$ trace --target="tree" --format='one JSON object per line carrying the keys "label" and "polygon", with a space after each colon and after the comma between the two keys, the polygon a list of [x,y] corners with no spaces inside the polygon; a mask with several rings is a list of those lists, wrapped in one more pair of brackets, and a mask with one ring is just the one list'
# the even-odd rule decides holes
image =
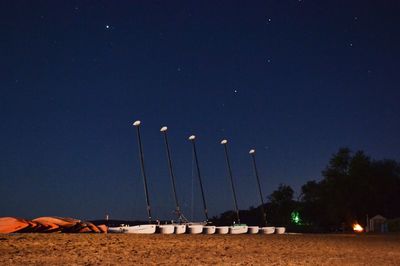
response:
{"label": "tree", "polygon": [[320,182],[312,181],[308,182],[302,187],[301,196],[301,203],[304,215],[306,220],[316,226],[321,226],[327,230],[334,230],[340,227],[344,223],[349,225],[356,221],[363,224],[367,214],[371,216],[377,214],[381,214],[389,218],[399,216],[400,214],[400,207],[397,205],[400,200],[400,168],[397,162],[388,160],[378,161],[373,161],[362,151],[358,151],[354,154],[347,148],[342,148],[335,154],[331,158],[328,165],[322,173],[323,178]]}
{"label": "tree", "polygon": [[288,185],[280,184],[277,190],[273,192],[268,196],[267,211],[267,220],[268,222],[277,226],[288,226],[291,222],[291,215],[292,211],[296,208],[296,203],[293,199],[294,192],[292,188]]}
{"label": "tree", "polygon": [[[381,214],[387,218],[393,218],[400,217],[400,164],[393,160],[373,160],[362,151],[353,152],[347,148],[340,148],[337,153],[333,154],[326,167],[322,172],[322,179],[318,181],[309,181],[302,186],[299,201],[293,200],[294,192],[290,186],[282,184],[268,196],[268,201],[264,206],[269,224],[276,226],[285,226],[292,230],[312,231],[316,232],[327,231],[335,231],[342,228],[345,223],[349,228],[355,221],[365,226],[366,215],[371,217],[377,214]],[[261,206],[240,211],[241,221],[248,224],[261,225],[262,221],[260,214]],[[235,211],[228,211],[215,218],[215,224],[228,224],[235,219]]]}

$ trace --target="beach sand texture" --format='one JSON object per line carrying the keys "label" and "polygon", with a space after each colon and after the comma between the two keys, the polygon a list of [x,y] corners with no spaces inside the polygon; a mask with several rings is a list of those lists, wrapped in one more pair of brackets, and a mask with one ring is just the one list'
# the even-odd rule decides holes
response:
{"label": "beach sand texture", "polygon": [[45,264],[49,265],[72,264],[87,265],[106,264],[156,264],[203,265],[207,264],[222,265],[323,265],[400,265],[400,235],[244,235],[146,235],[124,234],[69,234],[58,233],[54,234],[0,234],[0,265],[31,264]]}

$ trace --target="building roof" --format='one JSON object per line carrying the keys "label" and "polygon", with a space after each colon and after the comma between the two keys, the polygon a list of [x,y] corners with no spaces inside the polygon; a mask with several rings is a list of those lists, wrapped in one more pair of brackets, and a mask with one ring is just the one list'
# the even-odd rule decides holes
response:
{"label": "building roof", "polygon": [[380,215],[377,215],[373,217],[369,220],[386,220],[386,218]]}

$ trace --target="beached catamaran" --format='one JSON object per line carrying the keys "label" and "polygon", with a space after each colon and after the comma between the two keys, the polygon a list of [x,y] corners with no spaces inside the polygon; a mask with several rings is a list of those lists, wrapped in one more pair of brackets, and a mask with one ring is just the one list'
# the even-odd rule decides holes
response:
{"label": "beached catamaran", "polygon": [[176,190],[175,181],[175,177],[173,169],[171,154],[168,140],[168,136],[167,134],[168,128],[167,126],[163,126],[159,131],[163,133],[164,137],[165,144],[167,157],[168,166],[171,180],[174,199],[175,201],[175,211],[174,211],[178,218],[179,222],[179,223],[168,224],[159,226],[160,230],[158,231],[163,234],[171,234],[173,233],[178,234],[182,234],[186,232],[187,226],[187,219],[186,219],[181,211],[179,202]]}
{"label": "beached catamaran", "polygon": [[261,210],[263,221],[263,225],[260,229],[261,234],[273,234],[274,232],[278,234],[283,234],[285,231],[285,227],[273,227],[267,226],[266,213],[264,207],[263,195],[262,192],[259,177],[258,170],[256,162],[255,155],[256,154],[255,149],[250,149],[249,153],[252,158],[254,173],[258,186],[258,190],[261,202]]}
{"label": "beached catamaran", "polygon": [[229,233],[232,234],[242,234],[247,233],[249,227],[245,224],[241,224],[240,221],[239,209],[238,207],[237,200],[234,183],[233,180],[233,176],[231,168],[231,166],[228,153],[227,145],[228,141],[224,138],[220,143],[222,144],[224,148],[227,166],[228,170],[228,174],[229,174],[232,191],[235,208],[237,219],[236,223],[229,227]]}
{"label": "beached catamaran", "polygon": [[203,207],[204,211],[205,218],[205,222],[201,223],[193,223],[188,226],[191,234],[198,234],[202,232],[205,234],[214,234],[216,231],[216,227],[211,225],[207,225],[209,222],[208,211],[205,196],[202,180],[197,153],[196,144],[196,137],[195,135],[191,135],[188,139],[192,144],[192,146],[193,154],[196,166],[197,174],[199,182],[202,198]]}
{"label": "beached catamaran", "polygon": [[250,155],[252,159],[253,164],[254,174],[255,175],[258,187],[259,197],[260,195],[261,207],[261,211],[263,223],[261,228],[259,228],[260,232],[263,234],[273,234],[275,231],[275,227],[269,227],[267,226],[266,213],[264,207],[264,203],[263,196],[260,183],[259,177],[258,170],[255,158],[255,149],[251,149],[249,152]]}
{"label": "beached catamaran", "polygon": [[144,224],[133,226],[125,226],[113,227],[109,227],[108,231],[112,233],[123,233],[146,234],[154,234],[156,231],[156,225],[152,223],[151,211],[151,207],[149,197],[147,183],[147,179],[144,162],[143,149],[141,138],[140,129],[141,122],[138,120],[133,123],[133,124],[137,129],[138,144],[139,150],[139,154],[141,166],[141,170],[143,178],[145,196],[146,198],[147,209],[148,219],[149,224]]}
{"label": "beached catamaran", "polygon": [[195,135],[191,135],[188,139],[192,143],[193,155],[195,163],[201,192],[205,218],[205,222],[189,222],[184,216],[181,211],[177,195],[175,183],[175,177],[173,169],[172,162],[167,133],[168,128],[164,126],[159,130],[163,133],[166,147],[167,159],[172,186],[175,203],[175,212],[180,223],[176,223],[161,225],[152,224],[151,208],[147,184],[147,178],[145,168],[140,129],[141,122],[138,120],[133,123],[137,130],[138,145],[140,162],[147,208],[148,224],[144,224],[132,226],[127,226],[109,227],[108,231],[113,233],[153,234],[156,232],[163,234],[182,234],[186,232],[190,234],[198,234],[202,233],[207,234],[243,234],[245,233],[254,234],[261,232],[262,234],[285,233],[285,227],[268,227],[267,225],[262,192],[255,157],[255,148],[248,151],[252,158],[254,173],[257,181],[261,204],[261,209],[263,220],[263,227],[253,226],[248,226],[245,224],[241,224],[236,194],[228,151],[227,145],[228,141],[225,139],[220,142],[224,148],[227,166],[232,192],[237,219],[234,221],[232,226],[217,226],[207,225],[209,222],[208,212],[197,153],[195,139]]}

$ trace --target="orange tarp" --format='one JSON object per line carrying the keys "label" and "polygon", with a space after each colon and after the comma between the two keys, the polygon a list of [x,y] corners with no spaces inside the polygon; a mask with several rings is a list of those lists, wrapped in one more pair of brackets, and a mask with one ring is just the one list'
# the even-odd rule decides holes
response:
{"label": "orange tarp", "polygon": [[48,233],[53,232],[76,233],[107,233],[107,226],[103,225],[96,226],[92,223],[88,222],[83,222],[79,220],[71,218],[55,217],[41,217],[31,220],[33,221],[12,217],[0,217],[0,233],[36,233],[41,232]]}
{"label": "orange tarp", "polygon": [[25,220],[12,217],[3,217],[1,218],[0,219],[0,233],[11,233],[16,232],[25,228],[29,227],[29,223],[26,221]]}

